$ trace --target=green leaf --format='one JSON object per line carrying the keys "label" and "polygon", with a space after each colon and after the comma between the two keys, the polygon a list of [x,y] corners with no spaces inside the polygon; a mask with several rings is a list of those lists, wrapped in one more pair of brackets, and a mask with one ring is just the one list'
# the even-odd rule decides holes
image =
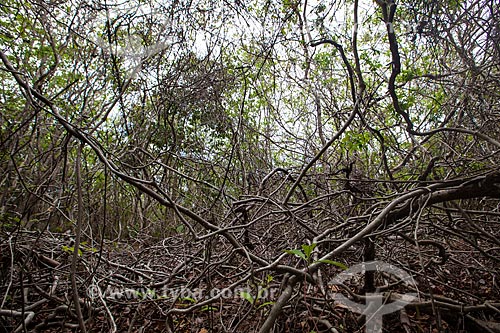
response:
{"label": "green leaf", "polygon": [[272,305],[276,302],[270,301],[266,302],[265,302],[261,304],[256,308],[259,309],[266,306],[271,305]]}
{"label": "green leaf", "polygon": [[[68,253],[73,253],[74,251],[74,247],[62,246],[62,250]],[[82,254],[82,250],[80,249],[78,249],[78,255],[81,256]]]}
{"label": "green leaf", "polygon": [[295,249],[293,250],[285,250],[286,253],[294,255],[305,260],[307,260],[305,255],[301,250]]}
{"label": "green leaf", "polygon": [[322,263],[334,265],[344,270],[347,270],[348,268],[347,266],[339,262],[334,261],[326,259],[322,259],[315,262],[320,262]]}
{"label": "green leaf", "polygon": [[309,258],[312,252],[316,246],[316,244],[314,243],[310,245],[304,245],[306,244],[301,245],[303,251],[307,259],[308,258]]}
{"label": "green leaf", "polygon": [[180,224],[182,225],[177,226],[175,229],[177,233],[183,233],[184,231],[184,225]]}
{"label": "green leaf", "polygon": [[196,303],[196,300],[194,298],[188,297],[184,297],[179,299],[182,301],[186,301],[192,303]]}
{"label": "green leaf", "polygon": [[200,311],[216,311],[220,310],[216,307],[206,305],[202,307]]}
{"label": "green leaf", "polygon": [[242,291],[240,294],[240,296],[252,304],[253,304],[255,300],[251,294],[245,291]]}

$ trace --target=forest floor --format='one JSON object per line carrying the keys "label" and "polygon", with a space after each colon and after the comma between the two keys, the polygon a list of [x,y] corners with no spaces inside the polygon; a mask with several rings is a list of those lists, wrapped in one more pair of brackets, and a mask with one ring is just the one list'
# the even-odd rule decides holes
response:
{"label": "forest floor", "polygon": [[[50,233],[1,231],[0,274],[2,300],[0,332],[78,332],[78,316],[73,302],[75,293],[72,287],[71,275],[75,275],[82,315],[88,332],[257,332],[267,317],[273,303],[282,291],[279,282],[283,277],[277,276],[249,287],[248,293],[229,288],[239,263],[234,256],[223,265],[210,265],[200,259],[200,253],[178,239],[172,238],[159,241],[104,242],[100,245],[81,244],[76,270],[72,273],[73,244],[71,235]],[[442,259],[434,246],[421,245],[420,256],[415,256],[413,245],[387,240],[380,244],[379,259],[404,263],[407,271],[415,277],[416,287],[396,287],[395,292],[405,293],[412,292],[418,295],[417,301],[409,304],[403,309],[383,316],[383,332],[500,332],[500,291],[493,261],[480,261],[475,258],[475,248],[465,243],[453,244],[453,249]],[[364,332],[365,318],[344,305],[326,298],[318,285],[302,283],[275,324],[275,332]],[[354,295],[362,292],[360,278],[354,278],[344,282]],[[230,289],[219,300],[204,304],[207,295],[225,288]],[[337,275],[341,270],[333,266],[330,271],[323,271],[323,278]],[[263,291],[260,298],[251,298],[250,293],[256,288]],[[349,295],[336,286],[330,286],[332,291]],[[351,261],[358,250],[354,249],[349,256]]]}

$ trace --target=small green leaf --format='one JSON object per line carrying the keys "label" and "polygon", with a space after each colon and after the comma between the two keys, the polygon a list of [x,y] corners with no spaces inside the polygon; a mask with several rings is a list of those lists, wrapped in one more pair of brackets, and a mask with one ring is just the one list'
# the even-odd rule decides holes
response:
{"label": "small green leaf", "polygon": [[200,311],[218,311],[218,308],[216,307],[206,305],[202,307]]}
{"label": "small green leaf", "polygon": [[196,303],[196,300],[194,298],[188,297],[184,297],[179,299],[182,301],[187,301],[191,303]]}
{"label": "small green leaf", "polygon": [[306,256],[305,255],[301,250],[295,249],[293,250],[285,250],[286,253],[294,255],[303,259],[306,260]]}
{"label": "small green leaf", "polygon": [[242,291],[240,294],[240,296],[252,304],[254,303],[254,299],[253,296],[249,293],[245,291]]}
{"label": "small green leaf", "polygon": [[348,268],[347,266],[339,262],[334,261],[326,259],[321,259],[323,260],[319,260],[316,262],[320,262],[322,263],[334,265],[344,270],[347,270]]}
{"label": "small green leaf", "polygon": [[307,258],[309,258],[312,252],[316,246],[316,244],[314,243],[310,245],[304,245],[306,244],[301,245],[301,246],[306,257]]}
{"label": "small green leaf", "polygon": [[[68,253],[73,253],[74,251],[74,247],[62,246],[62,250]],[[82,250],[80,249],[78,249],[78,255],[81,256],[82,254]]]}
{"label": "small green leaf", "polygon": [[271,305],[272,305],[276,302],[270,301],[266,302],[265,302],[261,304],[256,308],[259,309],[266,306]]}

